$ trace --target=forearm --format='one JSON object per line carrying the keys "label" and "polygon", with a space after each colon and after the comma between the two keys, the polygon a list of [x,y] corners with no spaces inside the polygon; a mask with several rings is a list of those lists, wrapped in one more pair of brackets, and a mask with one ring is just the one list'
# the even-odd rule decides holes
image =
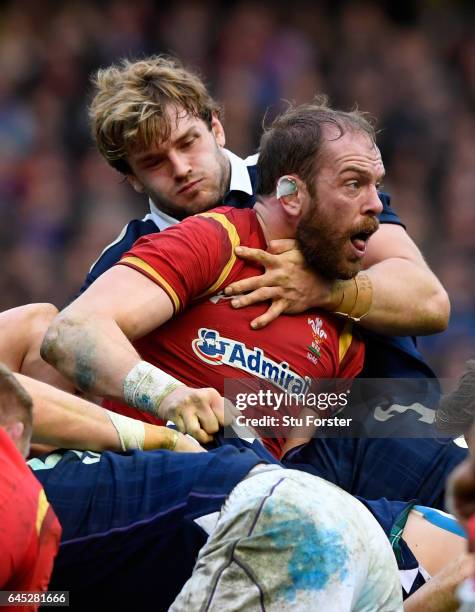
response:
{"label": "forearm", "polygon": [[404,604],[404,612],[449,612],[458,610],[459,604],[455,592],[459,584],[473,573],[474,562],[472,554],[464,553],[457,558],[432,577],[430,581],[425,584],[406,600]]}
{"label": "forearm", "polygon": [[0,313],[0,361],[6,365],[14,372],[24,371],[26,369],[35,371],[31,374],[36,378],[41,378],[42,374],[49,375],[54,374],[54,370],[47,364],[41,360],[39,353],[39,346],[46,330],[58,312],[54,305],[46,303],[35,303],[14,308]]}
{"label": "forearm", "polygon": [[374,265],[363,272],[370,278],[373,289],[372,301],[368,314],[360,320],[361,325],[376,332],[389,335],[423,335],[443,331],[447,325],[450,307],[447,295],[437,279],[427,267],[420,266],[410,261],[399,258],[390,258]]}
{"label": "forearm", "polygon": [[441,586],[435,577],[419,589],[404,602],[404,612],[454,612],[460,608],[454,593],[455,587],[448,589],[443,585]]}
{"label": "forearm", "polygon": [[121,451],[119,438],[115,429],[107,415],[106,411],[100,407],[77,396],[72,395],[41,382],[19,374],[15,374],[19,381],[29,393],[33,400],[33,431],[32,442],[65,448],[86,449],[95,451],[110,450]]}
{"label": "forearm", "polygon": [[427,265],[420,251],[402,227],[390,224],[382,224],[379,229],[369,240],[363,266],[373,285],[373,298],[369,314],[360,322],[363,326],[383,334],[394,335],[424,335],[443,331],[447,327],[450,310],[450,303],[446,292],[437,278]]}
{"label": "forearm", "polygon": [[429,269],[400,258],[391,258],[374,265],[365,271],[371,281],[373,288],[373,297],[369,313],[360,321],[362,326],[382,334],[406,336],[411,335],[418,336],[439,332],[444,330],[448,322],[450,307],[446,292]]}
{"label": "forearm", "polygon": [[[106,450],[121,451],[131,448],[147,450],[163,448],[191,452],[203,450],[197,443],[171,429],[137,421],[128,417],[114,415],[97,405],[33,379],[17,374],[17,378],[33,398],[33,443],[56,448],[69,448],[101,452]],[[114,425],[111,416],[121,420]]]}
{"label": "forearm", "polygon": [[[274,241],[271,245],[273,253],[242,247],[238,254],[244,259],[259,263],[267,269],[263,275],[237,281],[226,287],[225,294],[237,296],[231,302],[234,307],[241,308],[265,300],[273,300],[267,311],[250,323],[255,330],[268,324],[283,312],[290,314],[300,313],[311,308],[319,308],[332,312],[342,312],[361,320],[361,325],[379,333],[389,335],[423,335],[443,331],[448,323],[450,305],[447,293],[425,262],[423,256],[402,227],[385,223],[369,240],[366,254],[363,261],[363,271],[353,280],[331,280],[311,270],[306,264],[300,251],[290,241]],[[360,292],[358,285],[369,277],[371,292],[368,300],[368,289]]]}
{"label": "forearm", "polygon": [[140,357],[114,320],[106,317],[71,317],[66,310],[56,318],[48,330],[41,346],[41,356],[58,370],[78,388],[87,393],[124,400],[123,384],[128,373],[140,361]]}

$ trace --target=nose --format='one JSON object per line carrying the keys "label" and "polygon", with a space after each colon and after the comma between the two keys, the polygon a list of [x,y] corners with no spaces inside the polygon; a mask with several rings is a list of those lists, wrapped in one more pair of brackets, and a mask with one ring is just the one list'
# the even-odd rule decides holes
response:
{"label": "nose", "polygon": [[184,178],[191,172],[192,168],[187,156],[174,151],[169,153],[169,160],[172,167],[174,177],[179,180]]}
{"label": "nose", "polygon": [[381,201],[376,186],[371,186],[367,197],[362,207],[362,214],[376,216],[380,214],[383,210],[383,205]]}

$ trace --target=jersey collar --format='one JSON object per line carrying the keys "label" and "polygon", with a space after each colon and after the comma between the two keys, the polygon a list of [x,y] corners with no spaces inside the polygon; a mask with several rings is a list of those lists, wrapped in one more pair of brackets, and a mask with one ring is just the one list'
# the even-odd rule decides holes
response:
{"label": "jersey collar", "polygon": [[224,153],[230,161],[231,169],[229,192],[240,191],[245,193],[248,195],[253,195],[253,190],[247,167],[251,158],[244,160],[232,152],[226,149],[222,149]]}

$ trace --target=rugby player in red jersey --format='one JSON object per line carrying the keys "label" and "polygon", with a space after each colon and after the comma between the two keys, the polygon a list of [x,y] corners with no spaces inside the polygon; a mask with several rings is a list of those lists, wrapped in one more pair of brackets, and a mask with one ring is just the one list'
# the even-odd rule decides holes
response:
{"label": "rugby player in red jersey", "polygon": [[[237,259],[234,250],[239,244],[263,248],[273,239],[296,238],[309,264],[330,278],[352,279],[360,270],[368,239],[377,228],[382,205],[377,191],[385,169],[371,127],[361,114],[335,111],[322,102],[287,110],[263,137],[259,161],[260,189],[254,210],[223,209],[196,215],[158,235],[142,238],[123,258],[119,265],[108,271],[54,321],[43,342],[42,355],[83,390],[120,400],[163,419],[173,419],[180,430],[193,434],[200,442],[207,442],[223,422],[223,378],[243,376],[267,378],[285,391],[301,394],[310,378],[354,377],[362,365],[364,346],[352,335],[346,320],[318,309],[300,315],[279,317],[267,330],[251,330],[248,323],[266,307],[258,304],[237,313],[220,294],[229,283],[256,274],[260,268]],[[209,358],[209,339],[214,335],[214,346],[223,351],[218,361]],[[362,314],[372,291],[360,282]],[[309,348],[316,342],[315,329],[323,330],[326,336],[313,353]]]}

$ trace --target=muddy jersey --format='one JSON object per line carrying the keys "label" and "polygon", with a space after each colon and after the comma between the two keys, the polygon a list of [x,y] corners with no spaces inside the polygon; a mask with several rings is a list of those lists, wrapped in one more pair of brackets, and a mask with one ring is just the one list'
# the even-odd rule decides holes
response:
{"label": "muddy jersey", "polygon": [[316,378],[353,378],[361,369],[364,356],[364,344],[354,335],[348,321],[321,310],[313,309],[298,315],[282,315],[262,330],[252,330],[249,322],[267,309],[267,304],[259,304],[235,311],[223,293],[224,288],[232,282],[262,273],[262,267],[237,258],[234,251],[238,245],[266,249],[266,241],[254,211],[222,207],[209,212],[193,216],[159,234],[143,237],[119,262],[137,270],[159,285],[168,295],[174,306],[174,318],[134,344],[143,359],[159,367],[191,387],[214,387],[223,395],[225,379],[258,378],[284,392],[295,394],[307,394]]}

